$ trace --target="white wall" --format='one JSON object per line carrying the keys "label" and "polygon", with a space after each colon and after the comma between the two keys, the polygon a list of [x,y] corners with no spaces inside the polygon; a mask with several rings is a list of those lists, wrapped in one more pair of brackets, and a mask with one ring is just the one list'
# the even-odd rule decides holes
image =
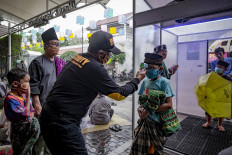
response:
{"label": "white wall", "polygon": [[214,40],[218,39],[231,38],[232,36],[232,29],[230,30],[225,30],[212,32],[204,33],[191,34],[187,35],[179,36],[179,43],[184,42],[200,41],[207,40]]}
{"label": "white wall", "polygon": [[[162,44],[166,44],[168,53],[167,52],[167,57],[164,61],[166,65],[167,68],[171,68],[170,67],[177,64],[177,45],[178,37],[166,31],[162,30]],[[175,94],[175,95],[172,99],[173,103],[173,107],[176,111],[176,98],[177,92],[176,87],[177,83],[177,74],[175,74],[171,76],[171,81],[170,79],[171,86]]]}
{"label": "white wall", "polygon": [[201,42],[196,42],[182,43],[178,44],[178,62],[179,68],[177,73],[178,75],[177,82],[178,88],[177,92],[178,90],[177,99],[178,97],[177,111],[183,113],[199,116],[204,116],[204,111],[198,106],[198,102],[195,95],[194,90],[193,90],[198,81],[201,76],[206,74],[207,56],[207,41],[199,41]]}
{"label": "white wall", "polygon": [[[144,62],[144,54],[147,53],[151,53],[154,51],[154,47],[160,44],[160,29],[152,25],[147,26],[141,27],[135,29],[135,67],[135,71],[138,71],[141,62]],[[137,125],[137,121],[139,118],[137,111],[138,105],[138,92],[139,91],[135,92],[135,101],[133,106],[135,107],[135,112],[134,110],[135,115],[134,118],[134,122],[133,122],[135,126]],[[139,84],[139,88],[138,91],[140,89],[140,85]],[[141,81],[140,84],[142,83]]]}

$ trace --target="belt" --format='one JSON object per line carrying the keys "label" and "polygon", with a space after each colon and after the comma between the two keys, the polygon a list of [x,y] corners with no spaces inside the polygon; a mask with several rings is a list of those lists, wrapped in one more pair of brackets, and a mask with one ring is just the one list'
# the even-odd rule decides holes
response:
{"label": "belt", "polygon": [[44,109],[48,114],[53,116],[54,117],[62,118],[60,117],[65,118],[72,118],[77,120],[78,121],[82,120],[81,119],[79,115],[66,114],[66,113],[59,112],[57,111],[46,103],[45,103],[43,107],[43,111]]}

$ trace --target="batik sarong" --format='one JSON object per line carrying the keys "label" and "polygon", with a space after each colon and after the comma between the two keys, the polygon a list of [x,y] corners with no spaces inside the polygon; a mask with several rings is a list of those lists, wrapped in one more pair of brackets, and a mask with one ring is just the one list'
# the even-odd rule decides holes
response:
{"label": "batik sarong", "polygon": [[134,132],[135,136],[130,153],[130,155],[147,155],[149,150],[149,147],[150,149],[153,145],[156,152],[156,154],[163,155],[163,146],[165,142],[162,130],[161,129],[161,125],[157,123],[152,119],[149,117],[145,118],[147,119],[142,120],[138,120],[138,125],[135,129]]}
{"label": "batik sarong", "polygon": [[13,151],[14,154],[19,155],[32,155],[32,150],[33,146],[37,140],[39,136],[40,132],[40,127],[39,122],[37,118],[33,117],[30,121],[26,122],[22,122],[22,121],[18,123],[11,123],[11,143]]}

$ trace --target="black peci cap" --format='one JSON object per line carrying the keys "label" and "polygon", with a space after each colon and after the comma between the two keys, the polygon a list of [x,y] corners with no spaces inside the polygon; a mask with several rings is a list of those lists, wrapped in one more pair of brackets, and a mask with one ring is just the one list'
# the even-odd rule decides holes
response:
{"label": "black peci cap", "polygon": [[111,52],[115,54],[119,54],[122,52],[114,45],[113,36],[109,33],[101,31],[96,31],[98,32],[93,33],[91,37],[89,39],[89,52],[98,52],[100,50],[107,50],[105,51]]}
{"label": "black peci cap", "polygon": [[230,64],[224,61],[220,61],[220,59],[217,64],[218,65],[220,65],[226,68],[230,65]]}
{"label": "black peci cap", "polygon": [[167,51],[167,49],[166,45],[163,44],[163,45],[156,46],[154,49],[154,53],[157,53],[161,51]]}
{"label": "black peci cap", "polygon": [[145,58],[144,62],[148,64],[152,64],[161,65],[162,64],[162,60],[163,60],[161,55],[159,55],[155,53],[145,53]]}
{"label": "black peci cap", "polygon": [[41,35],[42,37],[43,42],[46,43],[50,41],[51,40],[58,40],[58,38],[56,34],[55,30],[53,27],[47,30]]}

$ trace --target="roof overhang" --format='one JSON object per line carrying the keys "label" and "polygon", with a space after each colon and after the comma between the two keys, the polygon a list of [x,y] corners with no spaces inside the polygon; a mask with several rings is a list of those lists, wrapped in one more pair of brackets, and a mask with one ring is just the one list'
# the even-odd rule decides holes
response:
{"label": "roof overhang", "polygon": [[[188,0],[180,1],[179,3],[175,3],[168,1],[170,0],[165,0],[167,4],[163,3],[159,5],[161,6],[157,8],[155,5],[158,0],[143,0],[150,6],[151,10],[145,11],[134,15],[134,28],[138,27],[160,23],[163,28],[162,23],[164,23],[172,20],[187,19],[199,18],[200,16],[202,21],[206,20],[203,18],[210,15],[214,15],[217,19],[218,18],[217,14],[226,13],[221,17],[228,17],[228,14],[230,14],[232,10],[232,5],[231,0],[203,0],[205,1],[199,0]],[[165,26],[174,25],[170,23],[166,23]],[[211,20],[212,20],[212,16],[211,16]]]}
{"label": "roof overhang", "polygon": [[64,16],[66,14],[71,12],[85,7],[94,4],[98,3],[104,6],[105,5],[110,1],[108,0],[0,0],[1,5],[0,6],[0,17],[9,21],[11,21],[16,24],[15,26],[11,27],[12,29],[12,33],[18,32],[23,30],[32,26],[41,26],[46,23],[45,22],[60,16]]}

